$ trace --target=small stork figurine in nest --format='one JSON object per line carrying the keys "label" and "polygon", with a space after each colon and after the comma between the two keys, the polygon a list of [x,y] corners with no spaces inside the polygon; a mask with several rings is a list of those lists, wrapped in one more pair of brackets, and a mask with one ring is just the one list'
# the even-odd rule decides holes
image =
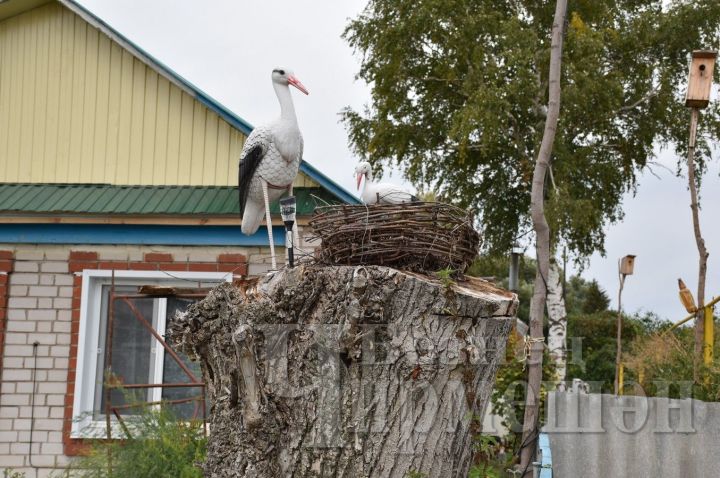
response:
{"label": "small stork figurine in nest", "polygon": [[[277,68],[272,71],[272,83],[280,105],[281,116],[268,124],[256,127],[245,141],[239,164],[239,194],[240,212],[242,219],[241,229],[244,234],[251,235],[257,231],[264,216],[266,220],[273,268],[277,270],[270,214],[270,202],[278,199],[286,192],[292,196],[292,183],[297,175],[303,152],[303,139],[299,129],[289,86],[293,86],[306,95],[308,91],[289,69]],[[297,229],[293,228],[293,233],[297,239]]]}
{"label": "small stork figurine in nest", "polygon": [[388,183],[377,183],[373,182],[373,175],[371,166],[369,162],[360,162],[355,169],[355,173],[357,177],[357,187],[359,191],[363,178],[366,180],[361,194],[361,198],[365,205],[378,204],[398,204],[418,201],[418,198],[406,189],[402,187]]}

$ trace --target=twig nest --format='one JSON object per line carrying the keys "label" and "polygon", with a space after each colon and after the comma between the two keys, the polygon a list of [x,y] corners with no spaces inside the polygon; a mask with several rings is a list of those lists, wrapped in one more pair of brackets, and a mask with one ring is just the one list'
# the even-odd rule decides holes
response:
{"label": "twig nest", "polygon": [[430,272],[449,268],[462,273],[476,257],[480,243],[480,236],[473,226],[473,217],[469,212],[452,205],[435,202],[414,202],[401,204],[353,205],[334,205],[318,207],[309,224],[322,242],[316,259],[321,263],[331,265],[383,265],[418,272]]}

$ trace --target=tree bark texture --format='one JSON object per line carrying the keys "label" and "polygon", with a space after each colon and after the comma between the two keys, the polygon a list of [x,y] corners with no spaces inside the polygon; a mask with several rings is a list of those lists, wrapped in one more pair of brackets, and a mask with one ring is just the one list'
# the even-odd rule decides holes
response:
{"label": "tree bark texture", "polygon": [[534,284],[534,290],[530,306],[530,356],[528,360],[528,380],[520,455],[520,469],[523,477],[532,476],[533,472],[531,464],[535,459],[537,444],[540,397],[540,390],[542,379],[542,359],[544,343],[543,321],[546,299],[550,257],[550,233],[548,224],[544,214],[544,184],[552,153],[560,111],[561,67],[564,22],[567,8],[567,0],[557,0],[552,29],[548,91],[548,108],[542,141],[534,169],[531,190],[531,216],[536,236],[537,273]]}
{"label": "tree bark texture", "polygon": [[426,477],[466,477],[473,453],[472,436],[487,405],[517,307],[517,296],[472,277],[460,282],[442,281],[381,266],[349,266],[327,267],[304,265],[253,282],[221,285],[172,321],[168,336],[173,345],[201,362],[210,403],[208,456],[203,468],[207,477],[406,477],[416,471]]}
{"label": "tree bark texture", "polygon": [[563,283],[561,271],[556,261],[550,263],[548,279],[547,308],[549,321],[548,340],[549,355],[554,362],[556,367],[556,381],[563,382],[566,377],[566,345],[567,323],[567,316],[563,292]]}
{"label": "tree bark texture", "polygon": [[691,197],[691,206],[694,234],[699,256],[698,284],[697,293],[697,308],[695,324],[695,347],[694,351],[695,361],[695,376],[694,378],[697,382],[698,378],[697,369],[703,358],[704,338],[704,301],[708,253],[700,230],[698,197],[697,190],[695,172],[695,162],[694,158],[697,128],[699,117],[699,112],[698,108],[691,108],[691,119],[689,139],[688,160],[688,178]]}

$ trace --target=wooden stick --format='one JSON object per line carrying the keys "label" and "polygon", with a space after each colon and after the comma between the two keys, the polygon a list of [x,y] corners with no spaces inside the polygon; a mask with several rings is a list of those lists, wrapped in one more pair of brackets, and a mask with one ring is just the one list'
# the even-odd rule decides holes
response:
{"label": "wooden stick", "polygon": [[698,199],[695,175],[695,162],[694,158],[699,112],[699,108],[691,108],[691,115],[688,154],[688,178],[691,197],[691,205],[694,234],[699,256],[698,286],[697,293],[697,310],[695,324],[694,371],[694,381],[699,381],[698,369],[703,357],[704,339],[704,300],[708,253],[700,228]]}

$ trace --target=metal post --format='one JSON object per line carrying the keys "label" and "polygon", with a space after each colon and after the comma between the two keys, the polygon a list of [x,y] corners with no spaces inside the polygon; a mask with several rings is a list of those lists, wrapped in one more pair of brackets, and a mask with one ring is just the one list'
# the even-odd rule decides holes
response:
{"label": "metal post", "polygon": [[294,267],[294,235],[296,219],[297,199],[292,195],[292,191],[290,196],[281,200],[280,201],[281,214],[286,230],[286,247],[288,258],[290,268]]}
{"label": "metal post", "polygon": [[290,229],[286,231],[286,244],[289,244],[289,247],[286,248],[287,250],[289,267],[291,268],[294,267],[294,249],[292,225]]}
{"label": "metal post", "polygon": [[[115,281],[115,271],[113,268],[111,278],[111,285],[108,302],[108,321],[106,333],[105,356],[105,375],[102,380],[105,384],[105,403],[106,425],[106,438],[109,442],[112,438],[110,411],[111,413],[111,386],[110,382],[112,379],[112,347],[114,320]],[[112,475],[113,462],[112,451],[112,447],[107,447],[107,459],[108,475]]]}
{"label": "metal post", "polygon": [[[682,325],[696,318],[696,313],[692,312],[691,314],[669,327],[664,333],[668,333],[673,330]],[[705,307],[711,308],[720,301],[720,296],[714,297],[711,301],[707,303]]]}
{"label": "metal post", "polygon": [[519,259],[523,251],[520,247],[516,245],[512,248],[511,253],[511,258],[509,272],[509,282],[508,287],[511,292],[517,293],[519,289]]}
{"label": "metal post", "polygon": [[514,252],[511,256],[511,260],[509,274],[509,289],[513,292],[517,292],[519,288],[518,285],[518,256]]}
{"label": "metal post", "polygon": [[625,280],[627,276],[633,274],[634,268],[635,255],[627,255],[618,261],[618,272],[620,285],[618,295],[617,337],[616,369],[614,389],[615,395],[622,394],[623,382],[623,366],[621,361],[622,355],[622,341],[621,337],[622,323],[622,309],[621,298]]}
{"label": "metal post", "polygon": [[704,347],[703,354],[704,364],[707,365],[711,364],[713,360],[714,350],[714,329],[713,306],[706,306],[704,309]]}

